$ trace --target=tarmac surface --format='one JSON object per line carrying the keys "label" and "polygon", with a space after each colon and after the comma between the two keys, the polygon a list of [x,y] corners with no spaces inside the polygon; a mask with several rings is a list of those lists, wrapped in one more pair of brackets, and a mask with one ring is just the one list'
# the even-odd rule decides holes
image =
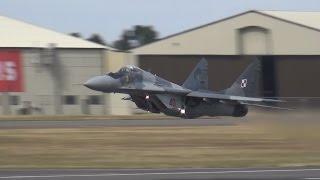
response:
{"label": "tarmac surface", "polygon": [[245,120],[238,118],[231,118],[229,119],[226,118],[222,119],[171,119],[149,120],[0,120],[0,129],[21,128],[69,128],[92,127],[107,127],[128,126],[186,126],[227,126],[234,125]]}
{"label": "tarmac surface", "polygon": [[12,179],[35,180],[88,180],[86,179],[95,180],[109,179],[118,180],[142,180],[146,179],[159,180],[193,180],[197,179],[201,180],[222,179],[284,179],[292,180],[299,179],[320,179],[320,168],[304,168],[298,169],[294,168],[264,169],[214,169],[206,168],[204,169],[112,169],[108,170],[98,169],[81,169],[59,170],[48,170],[44,169],[40,170],[0,170],[0,179]]}

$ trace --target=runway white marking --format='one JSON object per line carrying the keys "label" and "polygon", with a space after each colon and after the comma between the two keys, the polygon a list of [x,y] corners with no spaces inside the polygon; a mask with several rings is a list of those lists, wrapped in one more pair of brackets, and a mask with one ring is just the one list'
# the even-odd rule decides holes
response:
{"label": "runway white marking", "polygon": [[[75,177],[100,177],[121,176],[136,176],[157,175],[180,175],[201,174],[218,174],[239,173],[266,173],[271,172],[269,173],[278,172],[294,172],[315,171],[320,171],[320,169],[267,169],[265,170],[239,170],[219,171],[206,171],[180,172],[153,172],[147,173],[149,172],[141,173],[111,173],[91,174],[71,174],[51,175],[44,175],[24,176],[0,176],[0,179],[18,179],[37,178],[54,178]],[[313,178],[306,178],[309,179],[315,179]]]}

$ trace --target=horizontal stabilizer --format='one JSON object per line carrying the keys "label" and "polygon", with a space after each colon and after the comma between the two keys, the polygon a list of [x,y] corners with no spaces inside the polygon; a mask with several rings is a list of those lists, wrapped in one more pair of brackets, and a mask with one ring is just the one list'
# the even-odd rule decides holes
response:
{"label": "horizontal stabilizer", "polygon": [[244,102],[242,101],[263,102],[283,102],[285,101],[273,99],[260,98],[252,97],[236,96],[224,94],[220,94],[208,91],[209,92],[196,91],[194,91],[186,95],[190,97],[208,98],[222,100],[239,101]]}
{"label": "horizontal stabilizer", "polygon": [[245,105],[258,107],[267,108],[275,109],[284,110],[293,110],[295,109],[281,107],[275,106],[271,106],[259,104],[254,104],[241,102],[243,103],[240,103]]}

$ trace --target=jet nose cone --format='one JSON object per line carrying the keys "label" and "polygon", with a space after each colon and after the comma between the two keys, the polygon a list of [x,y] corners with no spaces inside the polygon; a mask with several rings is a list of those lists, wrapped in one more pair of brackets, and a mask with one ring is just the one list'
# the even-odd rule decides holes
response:
{"label": "jet nose cone", "polygon": [[109,90],[113,88],[116,88],[118,84],[116,80],[108,76],[97,76],[95,77],[94,77],[85,82],[83,85],[93,90],[100,91],[104,91]]}
{"label": "jet nose cone", "polygon": [[94,82],[92,77],[91,79],[87,80],[83,85],[88,88],[92,89],[95,85],[96,84],[95,81]]}
{"label": "jet nose cone", "polygon": [[99,82],[103,79],[99,77],[94,77],[92,78],[91,78],[84,83],[84,87],[85,86],[88,88],[93,89],[97,89],[95,88],[99,86],[101,82]]}

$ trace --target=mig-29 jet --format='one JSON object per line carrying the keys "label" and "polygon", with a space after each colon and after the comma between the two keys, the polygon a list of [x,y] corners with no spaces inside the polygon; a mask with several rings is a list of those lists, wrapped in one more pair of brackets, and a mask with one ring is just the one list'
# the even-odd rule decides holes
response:
{"label": "mig-29 jet", "polygon": [[140,109],[154,113],[163,113],[170,116],[175,116],[185,118],[196,118],[202,116],[225,116],[244,117],[248,112],[248,106],[255,106],[269,108],[279,108],[274,106],[263,105],[262,102],[279,102],[279,100],[256,97],[259,90],[259,82],[261,75],[261,60],[255,59],[232,85],[231,87],[222,91],[215,92],[208,89],[208,62],[203,58],[197,65],[186,80],[181,86],[166,80],[132,65],[123,67],[116,73],[111,72],[105,75],[97,76],[90,79],[83,85],[95,91],[100,91],[106,93],[119,93],[128,94],[129,96],[122,99],[133,101],[136,105]]}

